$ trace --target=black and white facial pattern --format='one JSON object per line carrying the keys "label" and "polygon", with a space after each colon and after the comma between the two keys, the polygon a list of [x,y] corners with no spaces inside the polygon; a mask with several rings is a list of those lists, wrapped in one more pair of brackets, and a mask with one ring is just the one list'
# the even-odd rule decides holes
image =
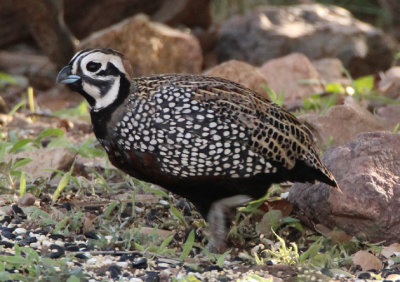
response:
{"label": "black and white facial pattern", "polygon": [[111,104],[117,99],[120,85],[121,74],[127,75],[123,65],[121,57],[111,53],[109,54],[103,52],[105,51],[93,50],[83,50],[75,55],[71,60],[72,68],[71,73],[81,76],[81,84],[83,91],[93,98],[95,101],[94,110],[98,110],[106,107]]}

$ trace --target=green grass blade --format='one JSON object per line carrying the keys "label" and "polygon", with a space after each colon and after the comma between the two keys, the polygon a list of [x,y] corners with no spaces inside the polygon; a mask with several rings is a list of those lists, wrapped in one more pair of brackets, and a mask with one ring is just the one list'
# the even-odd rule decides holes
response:
{"label": "green grass blade", "polygon": [[59,197],[61,193],[68,183],[71,177],[71,172],[68,172],[64,174],[59,183],[53,195],[53,199],[52,197],[53,202],[56,202]]}
{"label": "green grass blade", "polygon": [[177,209],[173,206],[171,204],[170,209],[170,210],[173,215],[174,216],[180,220],[185,226],[186,227],[188,227],[188,224],[185,219],[182,213]]}
{"label": "green grass blade", "polygon": [[109,204],[104,212],[104,216],[107,218],[109,217],[112,212],[117,206],[119,203],[119,201],[114,201]]}
{"label": "green grass blade", "polygon": [[195,235],[194,234],[194,230],[192,230],[189,234],[185,243],[183,247],[183,249],[182,253],[180,257],[181,260],[185,260],[188,256],[194,244]]}
{"label": "green grass blade", "polygon": [[21,199],[25,194],[26,192],[26,184],[25,173],[23,172],[21,172],[20,178],[20,182],[19,189]]}

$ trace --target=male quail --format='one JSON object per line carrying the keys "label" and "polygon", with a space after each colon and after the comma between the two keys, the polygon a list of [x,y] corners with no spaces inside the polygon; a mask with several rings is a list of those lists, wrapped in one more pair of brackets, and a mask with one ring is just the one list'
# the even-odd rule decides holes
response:
{"label": "male quail", "polygon": [[136,178],[159,185],[190,200],[208,221],[210,226],[209,249],[220,252],[225,246],[225,236],[233,208],[264,195],[272,183],[287,181],[310,182],[318,180],[337,188],[335,179],[327,168],[321,163],[310,131],[291,114],[245,87],[225,79],[197,75],[171,74],[134,78],[129,76],[126,62],[121,54],[111,49],[87,49],[77,53],[58,75],[57,82],[64,83],[85,97],[89,104],[94,133],[107,152],[110,160],[115,166]]}

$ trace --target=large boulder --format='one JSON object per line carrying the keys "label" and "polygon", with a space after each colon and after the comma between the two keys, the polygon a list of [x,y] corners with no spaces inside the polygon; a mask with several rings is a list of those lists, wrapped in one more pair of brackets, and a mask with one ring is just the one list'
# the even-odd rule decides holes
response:
{"label": "large boulder", "polygon": [[378,131],[387,129],[387,123],[350,99],[347,99],[343,105],[337,105],[330,108],[325,115],[310,113],[299,116],[299,119],[306,123],[308,127],[312,130],[320,148],[324,148],[328,145],[340,146],[350,141],[363,132],[367,132]]}
{"label": "large boulder", "polygon": [[8,162],[12,160],[14,162],[18,160],[27,158],[33,160],[22,167],[22,170],[32,179],[42,178],[46,179],[50,177],[55,174],[54,170],[62,170],[66,171],[70,168],[75,158],[76,153],[70,151],[69,149],[61,147],[55,147],[51,148],[42,148],[29,151],[24,151],[13,154],[6,154],[4,161]]}
{"label": "large boulder", "polygon": [[218,35],[216,50],[220,61],[235,59],[246,61],[255,65],[260,65],[271,59],[295,52],[303,53],[312,60],[328,57],[339,58],[354,76],[368,74],[387,69],[391,65],[396,48],[394,43],[379,29],[355,19],[347,10],[334,6],[312,4],[302,5],[277,7],[269,6],[259,7],[243,15],[234,16],[223,24]]}
{"label": "large boulder", "polygon": [[360,134],[356,139],[345,145],[328,149],[323,156],[322,160],[332,172],[342,190],[332,189],[323,183],[315,184],[294,184],[289,195],[289,199],[300,212],[302,219],[311,225],[322,223],[330,228],[337,227],[352,235],[371,242],[377,242],[385,240],[390,243],[399,241],[400,227],[400,171],[400,135],[387,132],[373,132]]}
{"label": "large boulder", "polygon": [[388,97],[392,99],[400,99],[400,67],[398,66],[394,66],[385,72],[382,76],[382,78],[378,85],[378,88],[379,92]]}
{"label": "large boulder", "polygon": [[[400,122],[400,105],[387,105],[377,109],[376,113],[378,117],[386,123],[386,125],[387,129],[391,131],[395,129],[398,125]],[[399,131],[399,128],[396,130]]]}
{"label": "large boulder", "polygon": [[212,76],[224,78],[236,82],[253,90],[265,98],[269,98],[265,89],[266,86],[268,86],[268,82],[265,76],[261,73],[259,69],[245,62],[235,60],[231,60],[220,64],[206,71],[204,74],[208,76]]}
{"label": "large boulder", "polygon": [[291,108],[291,106],[302,105],[302,99],[307,98],[316,93],[320,93],[324,91],[323,85],[319,82],[321,79],[319,74],[310,61],[305,55],[298,53],[294,53],[286,56],[270,60],[261,66],[260,71],[266,78],[268,82],[268,87],[275,91],[276,95],[284,94],[285,105],[289,108]]}
{"label": "large boulder", "polygon": [[104,29],[93,34],[81,42],[78,49],[89,48],[95,48],[99,47],[115,49],[124,54],[126,58],[130,61],[133,67],[133,74],[137,76],[164,73],[200,73],[202,64],[202,52],[198,41],[194,36],[169,27],[163,24],[151,22],[147,16],[141,14],[125,20],[108,28]]}
{"label": "large boulder", "polygon": [[335,83],[350,84],[349,80],[345,75],[343,71],[343,67],[344,67],[342,63],[339,59],[335,58],[324,58],[316,60],[315,60],[311,62],[314,68],[316,69],[324,83]]}

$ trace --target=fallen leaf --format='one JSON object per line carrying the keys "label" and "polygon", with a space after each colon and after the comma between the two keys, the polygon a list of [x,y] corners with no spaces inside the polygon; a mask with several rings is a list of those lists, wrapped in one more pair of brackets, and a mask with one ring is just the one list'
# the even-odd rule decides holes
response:
{"label": "fallen leaf", "polygon": [[272,233],[272,229],[276,230],[280,225],[282,221],[283,217],[282,212],[279,210],[271,210],[264,214],[264,215],[260,222],[256,225],[256,230],[258,234],[263,234],[267,237],[268,237],[273,234]]}
{"label": "fallen leaf", "polygon": [[343,231],[338,229],[335,229],[333,230],[321,224],[316,224],[315,226],[315,230],[326,237],[330,238],[336,243],[342,243],[349,242],[352,238],[353,237],[349,235]]}
{"label": "fallen leaf", "polygon": [[30,193],[28,192],[18,201],[18,205],[22,207],[25,207],[34,205],[35,201],[36,201],[36,197]]}
{"label": "fallen leaf", "polygon": [[156,230],[157,235],[162,239],[164,239],[173,234],[174,234],[174,232],[169,230],[161,229],[157,229],[149,227],[141,227],[139,232],[142,234],[147,235],[154,234],[152,233]]}
{"label": "fallen leaf", "polygon": [[379,270],[382,268],[382,262],[377,257],[370,253],[366,251],[362,250],[360,250],[353,256],[352,260],[354,265],[360,265],[363,271],[372,270],[370,269]]}
{"label": "fallen leaf", "polygon": [[400,253],[400,244],[398,243],[394,243],[388,246],[383,248],[381,252],[381,255],[387,258],[389,258],[394,255],[395,251],[396,253]]}
{"label": "fallen leaf", "polygon": [[285,199],[280,199],[282,200],[270,201],[266,201],[261,205],[260,209],[266,212],[270,211],[271,210],[280,210],[282,213],[283,217],[286,217],[290,215],[293,209],[293,204],[289,202],[289,201]]}
{"label": "fallen leaf", "polygon": [[94,228],[94,223],[97,219],[97,216],[93,214],[89,213],[85,213],[83,220],[83,233],[90,232],[88,231],[92,231],[96,228]]}

